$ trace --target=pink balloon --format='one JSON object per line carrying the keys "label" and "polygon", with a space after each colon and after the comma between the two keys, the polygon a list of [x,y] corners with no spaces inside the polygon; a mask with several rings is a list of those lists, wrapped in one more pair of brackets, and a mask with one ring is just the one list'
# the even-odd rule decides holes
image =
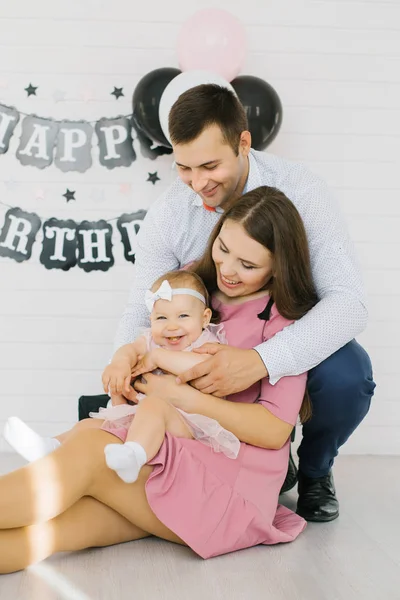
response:
{"label": "pink balloon", "polygon": [[206,70],[215,72],[228,81],[232,81],[239,73],[244,63],[246,51],[246,37],[244,27],[238,19],[225,10],[217,9],[204,9],[197,12],[184,23],[179,33],[177,46],[179,67],[182,71],[195,70]]}

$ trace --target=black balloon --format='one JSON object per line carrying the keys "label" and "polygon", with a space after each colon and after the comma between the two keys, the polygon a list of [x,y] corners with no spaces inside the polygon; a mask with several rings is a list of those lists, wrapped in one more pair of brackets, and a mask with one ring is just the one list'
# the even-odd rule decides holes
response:
{"label": "black balloon", "polygon": [[134,117],[132,115],[131,122],[131,127],[135,130],[140,146],[141,153],[144,157],[149,159],[154,160],[160,156],[167,155],[172,153],[172,147],[158,146],[153,147],[153,141],[145,134],[143,132],[135,121]]}
{"label": "black balloon", "polygon": [[134,90],[133,99],[133,118],[138,127],[153,141],[167,147],[171,147],[162,130],[159,119],[159,105],[162,94],[167,86],[181,71],[175,68],[160,68],[150,72],[141,79]]}
{"label": "black balloon", "polygon": [[280,128],[282,121],[282,105],[279,96],[272,86],[260,78],[246,75],[242,75],[234,79],[231,84],[246,111],[250,131],[252,138],[252,147],[258,150],[265,149],[273,140],[276,136]]}

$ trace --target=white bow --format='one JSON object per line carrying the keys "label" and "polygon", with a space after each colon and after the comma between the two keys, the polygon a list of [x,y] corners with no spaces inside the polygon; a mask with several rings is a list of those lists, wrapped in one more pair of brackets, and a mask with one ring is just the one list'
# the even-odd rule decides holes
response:
{"label": "white bow", "polygon": [[149,290],[146,291],[145,296],[145,302],[146,306],[150,312],[152,312],[155,302],[160,299],[171,301],[172,299],[172,289],[168,281],[164,280],[158,290],[154,293]]}

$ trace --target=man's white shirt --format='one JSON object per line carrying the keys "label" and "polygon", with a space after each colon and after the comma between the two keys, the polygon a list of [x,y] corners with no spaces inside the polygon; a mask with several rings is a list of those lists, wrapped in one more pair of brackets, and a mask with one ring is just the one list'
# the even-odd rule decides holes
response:
{"label": "man's white shirt", "polygon": [[[267,153],[251,150],[249,156],[249,173],[244,193],[262,185],[274,187],[280,190],[294,203],[304,222],[308,240],[313,278],[319,300],[318,304],[302,318],[256,348],[268,371],[271,384],[286,376],[293,376],[310,370],[358,335],[366,326],[367,316],[361,272],[342,215],[325,182],[308,170],[304,165],[286,160]],[[140,333],[141,328],[149,326],[149,314],[144,302],[144,295],[158,277],[169,271],[177,269],[202,256],[213,228],[220,217],[219,213],[204,209],[201,198],[178,178],[165,193],[153,203],[144,220],[137,237],[134,280],[131,287],[128,304],[119,324],[114,345],[115,349],[134,340]]]}

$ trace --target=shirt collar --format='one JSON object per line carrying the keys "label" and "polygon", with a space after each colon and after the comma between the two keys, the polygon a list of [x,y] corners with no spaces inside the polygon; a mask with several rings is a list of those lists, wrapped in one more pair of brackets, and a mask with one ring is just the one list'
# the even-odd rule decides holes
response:
{"label": "shirt collar", "polygon": [[248,156],[249,162],[249,171],[247,179],[244,187],[243,194],[244,194],[262,185],[260,173],[256,161],[255,156],[255,152],[252,148]]}
{"label": "shirt collar", "polygon": [[[247,179],[244,187],[243,194],[244,194],[262,185],[259,170],[257,166],[254,154],[254,150],[252,148],[248,156],[249,164],[249,171]],[[203,200],[198,194],[194,194],[194,198],[192,202],[193,206],[203,207]],[[217,207],[215,211],[210,212],[224,213],[223,208]]]}

